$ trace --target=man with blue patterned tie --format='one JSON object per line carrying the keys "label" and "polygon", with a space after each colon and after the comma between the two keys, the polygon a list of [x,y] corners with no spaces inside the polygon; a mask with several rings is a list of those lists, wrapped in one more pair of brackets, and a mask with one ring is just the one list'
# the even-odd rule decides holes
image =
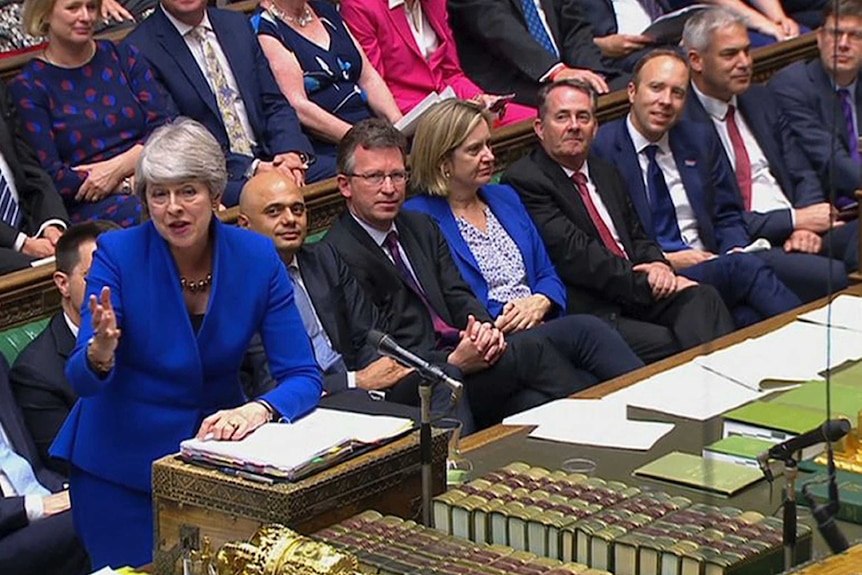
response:
{"label": "man with blue patterned tie", "polygon": [[740,253],[751,241],[744,225],[738,187],[722,155],[718,139],[710,129],[698,123],[680,121],[689,83],[688,63],[675,51],[656,50],[637,63],[628,91],[632,109],[627,117],[607,124],[600,129],[594,145],[596,154],[619,166],[633,204],[647,233],[653,237],[676,272],[692,280],[714,286],[721,295],[739,328],[801,305],[801,300],[781,282],[767,263],[752,254]]}
{"label": "man with blue patterned tie", "polygon": [[32,261],[53,255],[56,242],[67,226],[68,216],[62,200],[47,173],[42,169],[36,154],[23,138],[4,85],[0,81],[0,274],[27,268]]}
{"label": "man with blue patterned tie", "polygon": [[62,476],[43,467],[37,455],[35,446],[24,425],[23,418],[14,400],[8,380],[9,366],[0,354],[0,493],[0,573],[20,575],[77,575],[89,572],[89,560],[75,533],[70,510],[70,499]]}
{"label": "man with blue patterned tie", "polygon": [[599,94],[624,87],[627,78],[615,64],[604,59],[593,39],[593,34],[579,0],[447,0],[452,29],[463,68],[470,78],[487,92],[503,94],[514,92],[516,102],[531,106],[536,106],[536,90],[540,83],[563,78],[576,78],[589,83]]}

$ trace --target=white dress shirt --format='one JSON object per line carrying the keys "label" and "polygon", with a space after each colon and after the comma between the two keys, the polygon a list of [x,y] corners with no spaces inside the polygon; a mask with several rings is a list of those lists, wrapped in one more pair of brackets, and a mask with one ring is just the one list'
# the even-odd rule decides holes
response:
{"label": "white dress shirt", "polygon": [[652,22],[646,11],[640,3],[636,0],[612,0],[612,4],[616,19],[618,34],[636,35],[640,35]]}
{"label": "white dress shirt", "polygon": [[750,160],[752,179],[751,211],[762,213],[778,210],[790,210],[791,219],[795,226],[795,214],[791,203],[785,195],[770,170],[768,161],[758,143],[739,110],[736,95],[728,103],[704,94],[692,83],[693,91],[710,117],[717,131],[725,153],[729,160],[732,168],[736,170],[736,157],[727,127],[727,116],[729,105],[735,106],[735,120]]}
{"label": "white dress shirt", "polygon": [[[6,160],[2,152],[0,152],[0,171],[5,179],[10,192],[21,210],[19,194],[14,181],[12,169]],[[66,230],[66,223],[58,219],[49,219],[42,223],[38,229],[34,237],[39,237],[47,227],[52,225],[60,228]],[[12,247],[16,251],[20,252],[28,236],[21,232],[19,232]]]}
{"label": "white dress shirt", "polygon": [[[39,495],[26,495],[24,499],[25,512],[29,521],[32,522],[42,518],[44,514],[43,498]],[[0,491],[3,497],[16,497],[18,494],[1,468],[0,470]],[[0,423],[0,442],[5,443],[12,449],[12,447],[2,423]]]}
{"label": "white dress shirt", "polygon": [[[589,196],[593,203],[599,216],[610,232],[614,240],[622,252],[626,254],[626,250],[621,242],[619,233],[602,199],[591,180],[589,172],[588,164],[586,160],[578,171],[584,175],[586,179],[586,184]],[[572,179],[575,171],[563,166],[561,166],[569,180],[572,181],[573,193],[578,194],[577,188]]]}
{"label": "white dress shirt", "polygon": [[699,236],[699,226],[693,208],[692,208],[675,161],[669,145],[669,137],[666,132],[658,142],[650,142],[633,126],[630,113],[626,119],[626,126],[637,153],[645,191],[649,193],[647,174],[649,161],[644,149],[653,144],[658,145],[659,151],[656,155],[656,161],[662,172],[674,206],[678,225],[682,240],[692,248],[704,250],[705,247]]}
{"label": "white dress shirt", "polygon": [[[224,73],[226,81],[234,96],[234,108],[244,131],[252,147],[256,146],[256,141],[237,82],[229,62],[210,23],[206,11],[202,20],[198,25],[206,30],[207,37],[213,48],[216,58]],[[163,10],[168,19],[174,26],[188,47],[194,59],[214,94],[216,88],[208,75],[202,44],[198,40],[191,32],[197,26],[190,26],[176,19],[160,5],[159,9]]]}
{"label": "white dress shirt", "polygon": [[389,9],[392,10],[404,4],[405,6],[404,10],[410,28],[417,46],[426,61],[433,55],[440,45],[440,41],[432,26],[429,25],[422,10],[420,0],[416,0],[413,5],[412,9],[408,8],[405,4],[405,0],[389,0]]}

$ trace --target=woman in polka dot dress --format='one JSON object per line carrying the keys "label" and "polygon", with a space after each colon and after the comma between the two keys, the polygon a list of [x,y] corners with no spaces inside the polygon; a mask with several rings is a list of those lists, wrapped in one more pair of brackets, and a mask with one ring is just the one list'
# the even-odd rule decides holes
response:
{"label": "woman in polka dot dress", "polygon": [[152,72],[134,48],[94,40],[93,34],[100,8],[98,0],[25,0],[24,25],[28,33],[47,35],[49,43],[40,56],[30,61],[9,86],[25,135],[33,146],[64,200],[73,222],[98,219],[111,220],[125,227],[139,223],[142,207],[132,191],[134,167],[143,144],[150,133],[175,115],[174,107],[155,80]]}

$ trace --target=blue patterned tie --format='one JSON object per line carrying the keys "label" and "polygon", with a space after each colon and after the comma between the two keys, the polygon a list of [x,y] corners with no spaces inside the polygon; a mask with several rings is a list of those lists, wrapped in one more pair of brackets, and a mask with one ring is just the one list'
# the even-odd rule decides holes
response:
{"label": "blue patterned tie", "polygon": [[538,43],[555,57],[559,56],[558,51],[553,41],[549,35],[541,20],[538,9],[533,0],[520,0],[523,10],[528,31],[531,35]]}
{"label": "blue patterned tie", "polygon": [[663,251],[670,253],[689,248],[682,239],[678,224],[674,205],[662,171],[656,160],[656,155],[660,147],[654,144],[646,147],[644,151],[649,161],[647,171],[648,193],[656,238]]}
{"label": "blue patterned tie", "polygon": [[17,495],[22,496],[32,495],[45,496],[49,495],[50,491],[43,487],[37,479],[29,462],[23,457],[17,454],[5,440],[0,435],[0,469],[7,478],[14,489]]}
{"label": "blue patterned tie", "polygon": [[294,288],[294,298],[307,334],[312,344],[315,359],[322,371],[326,372],[343,361],[341,355],[332,348],[315,313],[311,300],[300,279],[300,272],[297,266],[291,265],[289,270]]}
{"label": "blue patterned tie", "polygon": [[10,186],[2,171],[0,171],[0,218],[4,222],[17,229],[19,225],[21,217],[21,213],[17,202],[12,193]]}
{"label": "blue patterned tie", "polygon": [[858,163],[860,162],[860,156],[858,135],[853,115],[853,102],[849,90],[841,88],[838,92],[841,100],[843,113],[849,140],[849,149],[851,157]]}

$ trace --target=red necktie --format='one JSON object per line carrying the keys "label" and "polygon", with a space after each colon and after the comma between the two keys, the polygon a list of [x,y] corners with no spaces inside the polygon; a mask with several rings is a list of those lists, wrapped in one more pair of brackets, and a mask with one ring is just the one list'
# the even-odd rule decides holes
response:
{"label": "red necktie", "polygon": [[627,258],[625,251],[615,240],[610,230],[598,212],[596,207],[590,196],[587,184],[586,176],[580,172],[576,172],[571,176],[574,182],[585,207],[602,241],[607,249],[616,255],[623,258]]}
{"label": "red necktie", "polygon": [[735,119],[735,106],[729,105],[725,120],[728,133],[734,153],[736,161],[736,167],[735,171],[745,210],[747,211],[751,210],[752,181],[751,166],[750,159],[740,132]]}

